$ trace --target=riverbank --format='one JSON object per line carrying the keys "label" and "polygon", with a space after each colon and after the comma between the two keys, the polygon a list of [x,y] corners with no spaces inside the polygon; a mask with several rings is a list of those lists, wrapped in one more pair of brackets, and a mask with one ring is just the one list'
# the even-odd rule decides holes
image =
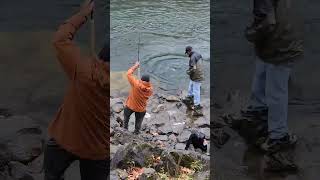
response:
{"label": "riverbank", "polygon": [[[137,135],[133,135],[134,121],[134,115],[132,115],[129,124],[129,132],[121,128],[123,121],[123,113],[124,103],[126,96],[112,96],[110,100],[111,116],[110,122],[111,128],[111,157],[112,177],[115,179],[125,179],[133,176],[132,169],[136,170],[139,177],[139,168],[141,175],[145,174],[143,168],[150,168],[146,170],[153,172],[152,176],[159,177],[160,175],[173,176],[174,173],[165,168],[162,172],[159,167],[159,163],[170,163],[181,170],[177,170],[177,175],[184,170],[188,172],[187,175],[196,179],[205,179],[209,176],[210,150],[210,142],[207,153],[198,152],[191,148],[188,151],[184,150],[187,141],[192,131],[199,131],[204,133],[208,142],[210,139],[210,112],[209,107],[210,103],[208,99],[203,100],[202,104],[205,116],[196,118],[190,115],[191,112],[187,111],[185,105],[181,103],[181,97],[177,96],[154,93],[147,106],[147,113],[143,121],[141,134]],[[147,161],[148,155],[153,155],[153,157],[158,158],[158,165],[141,163]],[[134,151],[134,147],[138,148],[141,146],[151,147],[140,154]],[[127,153],[133,153],[129,160],[134,162],[133,165],[123,165],[124,161],[128,161]],[[163,153],[173,154],[173,158],[169,162],[164,158]],[[180,161],[175,161],[174,155],[181,157]],[[180,162],[185,162],[185,164],[181,163]],[[136,144],[131,143],[136,142]]]}

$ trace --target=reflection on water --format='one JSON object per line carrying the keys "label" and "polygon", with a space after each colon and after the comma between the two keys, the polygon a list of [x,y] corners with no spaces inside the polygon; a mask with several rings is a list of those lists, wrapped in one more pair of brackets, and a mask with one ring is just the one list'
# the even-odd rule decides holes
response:
{"label": "reflection on water", "polygon": [[[200,52],[204,58],[204,62],[206,78],[203,88],[204,94],[209,95],[209,63],[210,59],[209,54],[210,32],[209,27],[210,23],[209,0],[197,0],[193,1],[189,0],[151,1],[144,0],[134,1],[112,0],[111,3],[111,67],[112,71],[126,71],[133,63],[137,59],[139,35],[140,35],[140,50],[141,72],[150,74],[152,78],[153,83],[156,84],[157,90],[162,90],[175,94],[179,93],[182,89],[186,89],[188,84],[188,77],[185,72],[188,67],[188,58],[184,56],[184,48],[188,45],[192,45],[196,51]],[[112,81],[113,87],[117,86],[122,87],[122,85],[116,85]]]}

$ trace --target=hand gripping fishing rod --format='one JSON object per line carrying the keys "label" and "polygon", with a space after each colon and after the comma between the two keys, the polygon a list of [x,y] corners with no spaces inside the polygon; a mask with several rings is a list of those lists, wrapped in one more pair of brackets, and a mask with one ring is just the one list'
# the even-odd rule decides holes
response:
{"label": "hand gripping fishing rod", "polygon": [[[92,56],[96,57],[95,48],[95,27],[94,16],[93,11],[95,10],[92,10],[90,20],[90,44],[91,52]],[[91,0],[90,3],[93,3],[94,1],[95,0]]]}

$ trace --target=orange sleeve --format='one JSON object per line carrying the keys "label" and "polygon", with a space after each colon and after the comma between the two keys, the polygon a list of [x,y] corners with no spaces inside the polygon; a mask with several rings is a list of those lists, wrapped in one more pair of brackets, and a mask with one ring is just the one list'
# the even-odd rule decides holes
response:
{"label": "orange sleeve", "polygon": [[56,53],[57,58],[67,75],[70,79],[74,79],[75,77],[77,65],[80,63],[81,56],[80,49],[75,43],[73,40],[76,32],[82,25],[86,22],[87,18],[83,13],[79,12],[66,21],[64,24],[60,25],[60,26],[54,36],[53,43]]}
{"label": "orange sleeve", "polygon": [[133,74],[134,72],[134,71],[139,67],[135,65],[131,67],[127,72],[127,76],[128,80],[131,85],[132,86],[136,86],[138,84],[138,80],[135,78]]}

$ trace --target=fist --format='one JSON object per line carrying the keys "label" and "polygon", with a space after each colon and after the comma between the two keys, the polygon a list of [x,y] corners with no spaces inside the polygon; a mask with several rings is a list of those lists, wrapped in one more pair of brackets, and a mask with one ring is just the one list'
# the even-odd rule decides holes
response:
{"label": "fist", "polygon": [[85,0],[84,3],[83,3],[80,11],[86,16],[90,14],[92,14],[94,7],[94,1],[92,0]]}

